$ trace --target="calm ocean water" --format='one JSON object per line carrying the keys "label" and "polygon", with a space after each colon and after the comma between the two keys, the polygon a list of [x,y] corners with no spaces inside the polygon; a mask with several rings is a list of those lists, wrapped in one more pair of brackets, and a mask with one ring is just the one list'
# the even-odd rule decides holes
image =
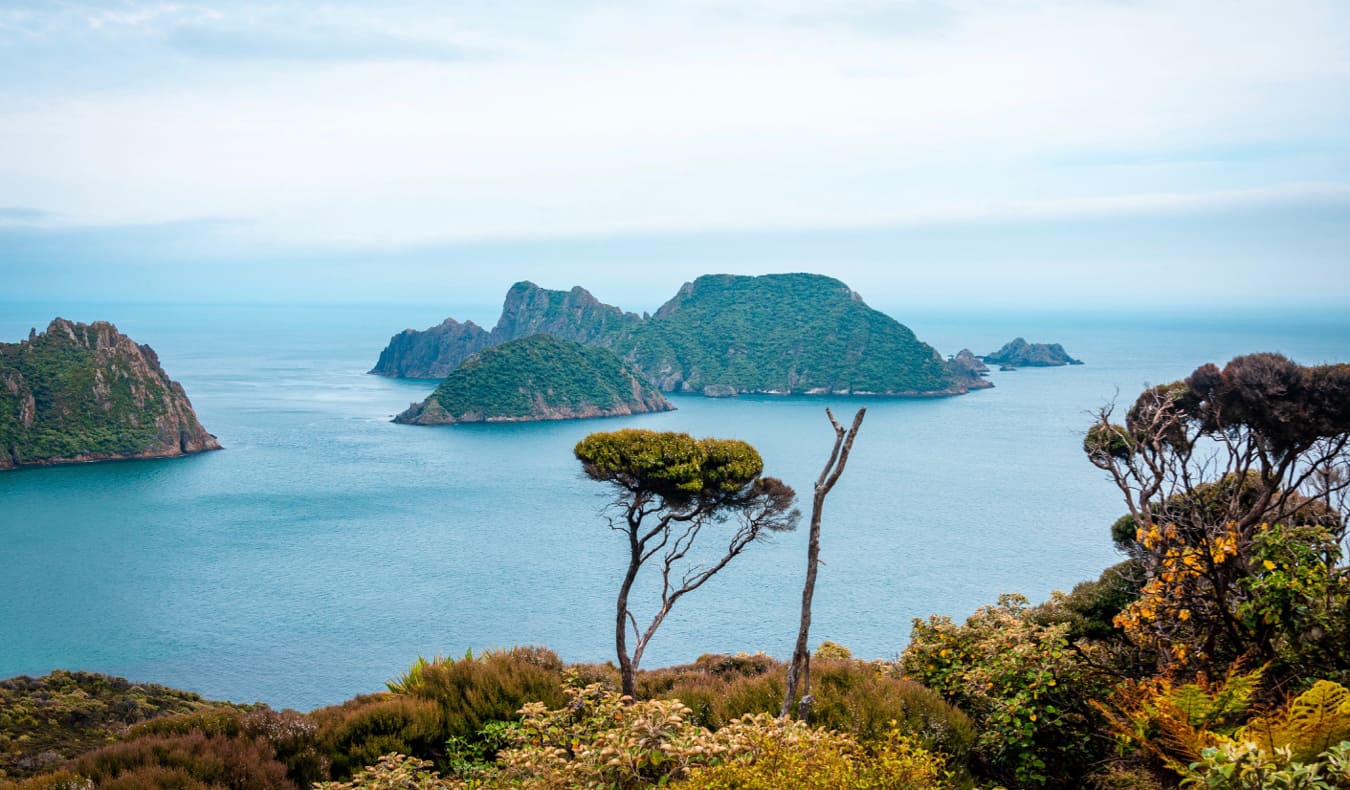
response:
{"label": "calm ocean water", "polygon": [[[676,399],[676,412],[631,418],[523,425],[428,428],[393,425],[389,418],[435,386],[364,375],[392,333],[466,314],[451,307],[78,306],[0,303],[0,341],[16,341],[58,314],[79,321],[106,319],[157,351],[168,373],[184,385],[203,422],[228,449],[186,459],[50,468],[0,474],[0,677],[78,667],[195,690],[207,696],[308,709],[381,688],[417,657],[520,644],[546,644],[570,662],[612,659],[613,603],[626,549],[600,516],[607,492],[581,477],[570,447],[588,432],[631,426],[744,438],[762,450],[768,471],[796,487],[805,500],[833,439],[822,407],[848,419],[857,401],[807,398]],[[1261,350],[1280,351],[1305,364],[1350,360],[1350,321],[1343,317],[1178,317],[905,315],[891,312],[946,355],[966,346],[985,354],[1015,336],[1061,343],[1086,366],[992,374],[997,388],[955,399],[865,401],[869,411],[850,466],[827,505],[812,639],[844,643],[862,657],[894,657],[907,641],[912,618],[937,613],[961,617],[1009,590],[1040,600],[1115,563],[1107,527],[1123,509],[1109,482],[1083,459],[1078,443],[1093,410],[1116,396],[1127,405],[1144,385],[1182,378],[1198,364]],[[705,652],[764,651],[784,658],[792,652],[804,559],[804,530],[753,548],[705,587],[681,601],[650,646],[645,666],[685,662]]]}

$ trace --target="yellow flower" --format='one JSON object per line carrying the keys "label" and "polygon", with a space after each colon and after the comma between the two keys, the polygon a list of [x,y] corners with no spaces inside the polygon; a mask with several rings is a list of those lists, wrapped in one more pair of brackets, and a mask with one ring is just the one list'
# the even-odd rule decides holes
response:
{"label": "yellow flower", "polygon": [[1271,560],[1267,559],[1263,563],[1267,571],[1271,571],[1275,570],[1276,566]]}

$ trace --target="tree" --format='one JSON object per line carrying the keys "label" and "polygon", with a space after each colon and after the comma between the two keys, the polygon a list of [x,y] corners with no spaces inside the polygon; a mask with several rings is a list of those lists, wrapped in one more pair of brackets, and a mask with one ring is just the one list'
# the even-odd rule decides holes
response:
{"label": "tree", "polygon": [[1091,463],[1108,472],[1124,496],[1129,512],[1113,529],[1116,538],[1139,563],[1145,575],[1140,597],[1117,617],[1117,623],[1137,645],[1153,650],[1161,667],[1194,671],[1218,669],[1245,655],[1266,663],[1297,650],[1332,650],[1344,664],[1344,640],[1327,632],[1346,630],[1346,574],[1339,564],[1346,532],[1346,496],[1350,476],[1350,365],[1302,367],[1277,354],[1256,354],[1234,358],[1221,370],[1211,363],[1196,369],[1188,379],[1145,390],[1128,411],[1124,425],[1111,423],[1111,408],[1102,408],[1083,445]]}
{"label": "tree", "polygon": [[[687,434],[629,429],[588,435],[573,450],[587,477],[611,485],[616,493],[609,507],[609,527],[626,535],[630,555],[616,603],[616,648],[624,695],[635,696],[634,676],[645,649],[676,601],[705,583],[752,543],[770,533],[794,529],[801,513],[794,507],[795,491],[779,479],[762,476],[763,462],[758,452],[745,441],[712,438],[695,440]],[[660,605],[645,629],[641,629],[628,600],[641,567],[653,560],[660,572]],[[723,553],[703,563],[688,556],[703,529],[731,520],[736,524]],[[634,638],[632,654],[628,651],[627,632],[631,626]]]}
{"label": "tree", "polygon": [[808,563],[802,598],[801,616],[798,636],[791,663],[787,672],[785,697],[780,711],[780,718],[786,718],[791,713],[792,705],[796,701],[799,682],[802,690],[800,719],[808,719],[811,702],[810,687],[810,656],[808,644],[814,588],[819,560],[819,544],[823,507],[826,497],[843,473],[854,441],[864,417],[866,409],[859,409],[850,428],[846,429],[836,421],[830,409],[826,407],[826,414],[835,433],[835,440],[832,451],[814,486],[814,490],[808,546]]}

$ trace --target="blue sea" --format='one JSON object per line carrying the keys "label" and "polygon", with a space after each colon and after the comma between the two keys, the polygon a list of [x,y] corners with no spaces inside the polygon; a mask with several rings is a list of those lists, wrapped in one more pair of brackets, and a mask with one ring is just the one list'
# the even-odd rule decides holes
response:
{"label": "blue sea", "polygon": [[[582,477],[570,448],[587,433],[630,426],[746,439],[762,451],[768,472],[796,487],[805,505],[833,440],[823,407],[847,421],[859,405],[869,410],[848,469],[827,502],[811,642],[832,639],[866,658],[891,658],[905,647],[913,618],[939,614],[959,618],[1013,590],[1038,601],[1117,562],[1108,527],[1124,508],[1112,484],[1083,458],[1079,441],[1095,410],[1114,400],[1124,409],[1145,385],[1178,380],[1200,364],[1255,351],[1280,351],[1305,364],[1350,360],[1350,321],[1345,316],[1213,314],[1172,315],[891,313],[944,354],[992,351],[1015,336],[1063,344],[1084,366],[991,373],[996,388],[959,397],[922,400],[676,397],[677,412],[602,420],[443,428],[394,425],[389,418],[430,392],[435,382],[390,380],[366,374],[392,333],[435,324],[448,315],[492,320],[479,306],[305,306],[0,304],[0,341],[17,341],[58,315],[78,321],[108,320],[155,351],[226,450],[182,459],[58,467],[0,473],[0,677],[78,667],[193,690],[209,697],[307,710],[380,689],[417,658],[522,644],[547,645],[569,662],[613,659],[614,603],[627,548],[603,517],[609,491]],[[805,529],[753,547],[703,588],[681,600],[652,643],[643,666],[683,663],[709,652],[761,651],[786,658],[794,642],[805,559]],[[635,600],[654,600],[648,585]]]}

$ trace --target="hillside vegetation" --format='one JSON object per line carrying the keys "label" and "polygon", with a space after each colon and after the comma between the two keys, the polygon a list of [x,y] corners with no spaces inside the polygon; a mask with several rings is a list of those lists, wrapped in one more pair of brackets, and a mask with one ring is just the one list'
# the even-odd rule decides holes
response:
{"label": "hillside vegetation", "polygon": [[429,425],[458,423],[569,419],[581,417],[614,416],[672,409],[668,401],[613,352],[538,333],[524,339],[485,349],[454,370],[422,404],[416,404],[394,419],[398,422]]}
{"label": "hillside vegetation", "polygon": [[0,469],[26,465],[82,461],[172,456],[219,448],[216,440],[201,427],[181,386],[167,377],[152,349],[132,341],[107,322],[80,324],[57,318],[44,333],[33,333],[24,342],[0,345]]}
{"label": "hillside vegetation", "polygon": [[790,274],[753,277],[721,275],[702,276],[686,286],[647,321],[612,341],[613,347],[651,377],[663,390],[727,394],[739,392],[880,394],[893,395],[951,394],[961,390],[954,374],[933,348],[919,341],[908,328],[868,306],[842,282],[820,275]]}

